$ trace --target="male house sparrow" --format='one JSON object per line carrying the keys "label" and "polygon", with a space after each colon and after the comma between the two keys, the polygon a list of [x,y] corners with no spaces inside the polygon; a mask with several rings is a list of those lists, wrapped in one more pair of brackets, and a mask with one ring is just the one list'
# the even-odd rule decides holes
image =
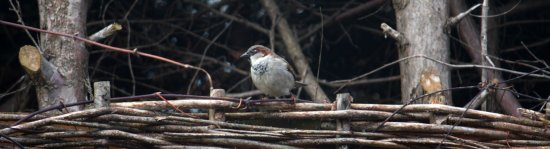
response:
{"label": "male house sparrow", "polygon": [[302,85],[295,81],[294,75],[290,72],[291,68],[286,60],[276,54],[270,49],[264,46],[260,45],[253,45],[240,57],[249,57],[251,62],[251,69],[250,67],[252,81],[257,88],[265,94],[269,96],[278,97],[282,96],[291,95],[290,90],[294,88],[297,84]]}

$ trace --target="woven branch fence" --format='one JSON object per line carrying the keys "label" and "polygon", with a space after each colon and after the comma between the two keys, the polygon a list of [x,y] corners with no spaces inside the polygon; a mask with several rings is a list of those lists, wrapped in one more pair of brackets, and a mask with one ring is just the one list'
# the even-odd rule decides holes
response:
{"label": "woven branch fence", "polygon": [[[260,102],[244,100],[230,100],[223,98],[223,90],[214,89],[211,95],[218,98],[202,98],[198,96],[191,96],[165,101],[146,101],[106,102],[108,93],[100,93],[95,89],[95,107],[91,106],[85,110],[67,113],[53,116],[35,115],[23,123],[12,125],[15,121],[25,118],[30,114],[10,113],[0,113],[1,134],[5,136],[0,139],[0,145],[4,147],[16,147],[14,141],[26,147],[51,148],[74,147],[104,148],[109,147],[136,148],[341,148],[437,148],[494,148],[550,146],[550,131],[546,129],[550,125],[544,114],[524,109],[518,109],[525,117],[516,117],[500,114],[443,105],[425,104],[406,105],[352,104],[350,94],[338,94],[336,103],[295,103],[284,100],[264,100]],[[189,113],[169,112],[172,106],[181,109],[206,109],[208,113]],[[291,125],[281,125],[281,123],[291,123]],[[399,108],[401,110],[392,116]]]}

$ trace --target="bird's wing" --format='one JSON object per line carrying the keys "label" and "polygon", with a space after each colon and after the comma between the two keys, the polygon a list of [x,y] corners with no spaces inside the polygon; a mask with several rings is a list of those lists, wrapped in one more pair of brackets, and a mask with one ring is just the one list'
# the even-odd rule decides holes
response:
{"label": "bird's wing", "polygon": [[[287,69],[292,75],[295,79],[296,80],[297,80],[298,77],[296,76],[300,76],[297,73],[287,60],[278,55],[274,53],[272,53],[273,57],[277,59],[281,60],[286,64]],[[298,81],[295,81],[295,86],[300,87],[308,85],[304,83]],[[301,79],[301,76],[300,77]]]}

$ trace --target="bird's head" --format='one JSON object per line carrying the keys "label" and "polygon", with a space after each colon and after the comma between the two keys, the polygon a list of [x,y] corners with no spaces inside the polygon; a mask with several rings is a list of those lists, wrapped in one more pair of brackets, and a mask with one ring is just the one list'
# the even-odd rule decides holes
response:
{"label": "bird's head", "polygon": [[272,53],[272,50],[264,46],[260,45],[254,45],[249,48],[248,49],[245,53],[241,55],[241,59],[243,57],[250,57],[250,60],[255,60],[262,57],[269,55]]}

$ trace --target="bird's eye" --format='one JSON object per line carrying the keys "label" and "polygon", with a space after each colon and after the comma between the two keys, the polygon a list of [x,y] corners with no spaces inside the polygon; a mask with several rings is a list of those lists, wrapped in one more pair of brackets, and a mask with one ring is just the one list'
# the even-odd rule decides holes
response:
{"label": "bird's eye", "polygon": [[257,49],[254,49],[253,52],[256,53],[257,51]]}

